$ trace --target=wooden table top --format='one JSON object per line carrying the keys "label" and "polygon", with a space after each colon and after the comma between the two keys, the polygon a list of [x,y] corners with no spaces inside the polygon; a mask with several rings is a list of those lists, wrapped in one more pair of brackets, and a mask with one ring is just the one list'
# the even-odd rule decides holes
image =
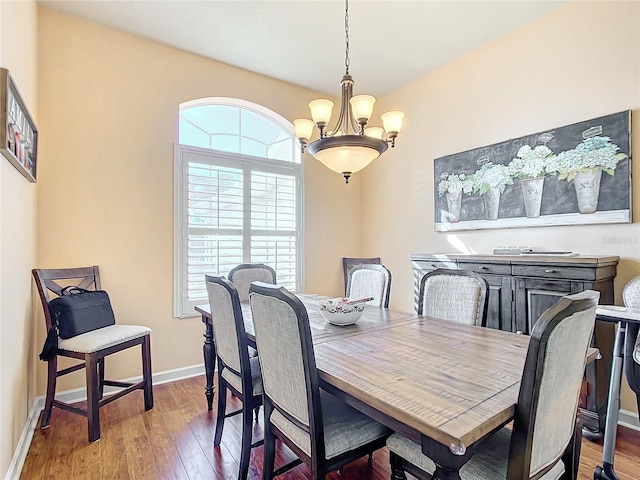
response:
{"label": "wooden table top", "polygon": [[[317,300],[325,297],[304,294],[299,296],[307,308],[313,340],[317,367],[321,380],[406,427],[403,433],[419,443],[424,435],[449,447],[467,447],[513,418],[529,340],[528,336],[481,327],[463,325],[407,313],[367,306],[359,322],[350,326],[333,326],[320,315]],[[245,304],[243,310],[248,336],[253,339],[250,305]],[[588,361],[594,360],[599,351],[590,348]],[[209,314],[208,305],[196,308],[201,314]]]}

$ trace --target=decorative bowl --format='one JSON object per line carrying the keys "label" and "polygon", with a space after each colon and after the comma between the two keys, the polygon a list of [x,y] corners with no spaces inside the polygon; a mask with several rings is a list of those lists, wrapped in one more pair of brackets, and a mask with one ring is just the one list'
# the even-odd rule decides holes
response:
{"label": "decorative bowl", "polygon": [[348,303],[356,300],[341,297],[325,300],[319,300],[320,313],[330,324],[342,326],[354,324],[361,316],[367,302],[357,303]]}

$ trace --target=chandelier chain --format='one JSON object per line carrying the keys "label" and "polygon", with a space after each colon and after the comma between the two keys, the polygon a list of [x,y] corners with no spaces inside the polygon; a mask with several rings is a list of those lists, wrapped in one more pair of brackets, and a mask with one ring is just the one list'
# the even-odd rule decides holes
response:
{"label": "chandelier chain", "polygon": [[348,9],[348,0],[346,0],[345,3],[345,42],[346,46],[345,51],[345,63],[346,75],[350,74],[349,73],[350,60],[349,55],[349,27],[348,22],[349,18]]}

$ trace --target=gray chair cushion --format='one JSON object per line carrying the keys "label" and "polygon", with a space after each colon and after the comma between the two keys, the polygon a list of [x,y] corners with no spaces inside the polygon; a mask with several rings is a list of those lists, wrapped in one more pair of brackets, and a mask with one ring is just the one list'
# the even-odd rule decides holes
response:
{"label": "gray chair cushion", "polygon": [[143,326],[117,324],[95,330],[67,339],[58,338],[58,348],[69,351],[81,353],[91,353],[141,337],[151,334],[151,329]]}
{"label": "gray chair cushion", "polygon": [[[320,389],[322,408],[324,431],[326,458],[329,459],[383,437],[389,434],[389,429],[349,406],[334,396]],[[271,417],[271,422],[308,455],[311,455],[310,439],[308,434],[290,422],[275,409]]]}
{"label": "gray chair cushion", "polygon": [[253,281],[259,281],[267,283],[274,283],[273,275],[271,271],[263,268],[242,268],[234,271],[232,276],[229,279],[236,287],[241,302],[245,302],[249,300],[249,287]]}
{"label": "gray chair cushion", "polygon": [[[263,391],[262,380],[259,360],[257,356],[250,358],[251,374],[253,386],[253,396],[262,395]],[[225,367],[222,372],[222,377],[232,386],[243,394],[241,378]]]}
{"label": "gray chair cushion", "polygon": [[423,309],[423,315],[464,324],[473,325],[479,322],[479,311],[482,291],[482,287],[475,278],[469,276],[441,274],[432,276],[426,279],[422,301]]}
{"label": "gray chair cushion", "polygon": [[[506,479],[511,432],[509,428],[503,428],[490,437],[480,445],[478,450],[465,465],[461,468],[460,473],[462,480],[483,480]],[[387,439],[387,446],[390,450],[419,468],[429,473],[433,473],[436,467],[432,460],[423,454],[420,445],[397,433]],[[545,480],[557,480],[564,474],[564,464],[560,461],[545,475],[541,478]]]}

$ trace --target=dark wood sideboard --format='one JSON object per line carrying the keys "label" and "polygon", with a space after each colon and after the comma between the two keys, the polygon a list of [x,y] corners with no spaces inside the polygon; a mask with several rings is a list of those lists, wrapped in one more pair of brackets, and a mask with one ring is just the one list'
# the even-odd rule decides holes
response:
{"label": "dark wood sideboard", "polygon": [[[417,311],[420,280],[427,272],[440,268],[467,270],[479,273],[486,279],[490,289],[488,304],[487,327],[528,334],[540,314],[557,302],[560,297],[590,289],[600,291],[600,304],[614,304],[614,284],[619,256],[570,256],[522,255],[516,256],[494,255],[430,254],[412,254],[410,257],[414,274],[414,307]],[[611,323],[596,321],[593,344],[600,350],[602,358],[588,366],[586,371],[587,393],[580,409],[584,423],[583,434],[590,439],[598,439],[603,433],[605,422],[615,326]]]}

